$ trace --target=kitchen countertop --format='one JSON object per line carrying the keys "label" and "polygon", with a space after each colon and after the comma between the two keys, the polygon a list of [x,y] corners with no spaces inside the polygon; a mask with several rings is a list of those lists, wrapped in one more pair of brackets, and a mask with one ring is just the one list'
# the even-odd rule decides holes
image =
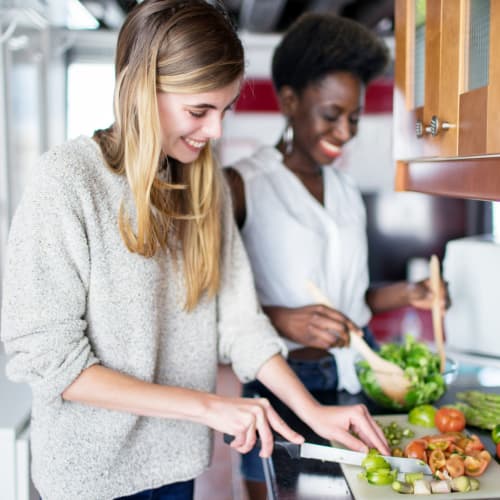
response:
{"label": "kitchen countertop", "polygon": [[[339,464],[310,459],[292,459],[283,448],[275,447],[272,457],[264,461],[269,500],[318,500],[322,499],[337,500],[347,500],[353,498],[341,470]],[[392,412],[377,406],[366,398],[363,394],[351,395],[345,392],[336,393],[332,391],[323,393],[319,392],[313,393],[317,399],[326,404],[347,405],[361,403],[366,404],[373,415],[387,414]],[[268,397],[273,405],[284,419],[296,430],[302,433],[308,442],[327,443],[323,439],[317,436],[284,405],[274,398],[269,392],[262,395]],[[460,391],[476,389],[489,392],[500,393],[500,387],[484,387],[478,384],[472,385],[453,385],[449,387],[446,394],[434,405],[438,406],[455,402],[455,394]],[[489,431],[483,431],[472,428],[473,432],[479,435],[490,453],[495,457],[495,447],[491,439]]]}
{"label": "kitchen countertop", "polygon": [[16,433],[20,432],[27,424],[30,418],[31,406],[31,390],[27,384],[14,383],[7,379],[5,372],[5,368],[7,361],[7,355],[0,350],[0,399],[7,404],[2,404],[2,409],[0,412],[0,431],[9,430]]}

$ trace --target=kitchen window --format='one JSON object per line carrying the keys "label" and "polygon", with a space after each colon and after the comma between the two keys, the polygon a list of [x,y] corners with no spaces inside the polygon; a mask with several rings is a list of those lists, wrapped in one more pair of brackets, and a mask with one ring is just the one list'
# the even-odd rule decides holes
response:
{"label": "kitchen window", "polygon": [[114,74],[114,65],[110,63],[73,62],[69,65],[67,76],[67,138],[72,139],[82,134],[92,136],[94,129],[106,128],[113,123],[113,95],[115,79]]}

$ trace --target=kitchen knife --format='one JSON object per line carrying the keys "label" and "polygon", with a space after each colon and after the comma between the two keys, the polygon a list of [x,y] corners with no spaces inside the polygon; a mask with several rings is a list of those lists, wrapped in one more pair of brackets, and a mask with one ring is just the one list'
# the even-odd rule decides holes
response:
{"label": "kitchen knife", "polygon": [[[291,458],[307,458],[353,465],[360,466],[368,454],[331,446],[308,443],[297,444],[279,439],[274,441],[274,445],[285,449]],[[426,475],[431,475],[432,473],[428,465],[424,462],[418,459],[401,457],[383,456],[384,459],[390,464],[391,468],[397,469],[403,473],[412,473],[421,472]],[[229,445],[234,438],[230,435],[224,434],[224,441]]]}

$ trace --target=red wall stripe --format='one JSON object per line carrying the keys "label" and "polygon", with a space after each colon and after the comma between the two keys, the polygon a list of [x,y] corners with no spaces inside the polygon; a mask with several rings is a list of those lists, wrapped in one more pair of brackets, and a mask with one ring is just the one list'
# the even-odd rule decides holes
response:
{"label": "red wall stripe", "polygon": [[279,108],[273,85],[271,80],[257,79],[246,79],[235,108],[236,112],[279,112]]}
{"label": "red wall stripe", "polygon": [[[271,80],[263,79],[248,79],[245,82],[239,99],[236,104],[235,108],[236,112],[279,112],[279,107]],[[364,113],[391,113],[393,104],[393,81],[388,79],[380,79],[374,81],[368,85],[366,93]]]}

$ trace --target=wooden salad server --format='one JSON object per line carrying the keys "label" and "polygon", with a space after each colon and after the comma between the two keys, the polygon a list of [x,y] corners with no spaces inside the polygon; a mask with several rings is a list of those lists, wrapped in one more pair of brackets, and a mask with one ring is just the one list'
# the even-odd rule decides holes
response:
{"label": "wooden salad server", "polygon": [[[369,346],[363,338],[361,329],[349,331],[350,340],[350,344],[368,363],[372,369],[382,391],[390,398],[402,404],[410,386],[410,382],[405,376],[403,369],[396,364],[382,358]],[[307,284],[308,292],[313,300],[328,307],[333,307],[329,300],[317,286],[308,280]]]}
{"label": "wooden salad server", "polygon": [[440,289],[441,285],[440,266],[438,258],[436,255],[432,255],[430,261],[430,279],[431,289],[433,293],[432,312],[432,320],[435,344],[440,358],[440,370],[442,374],[445,370],[446,362],[446,358],[444,345],[443,322],[440,301]]}

